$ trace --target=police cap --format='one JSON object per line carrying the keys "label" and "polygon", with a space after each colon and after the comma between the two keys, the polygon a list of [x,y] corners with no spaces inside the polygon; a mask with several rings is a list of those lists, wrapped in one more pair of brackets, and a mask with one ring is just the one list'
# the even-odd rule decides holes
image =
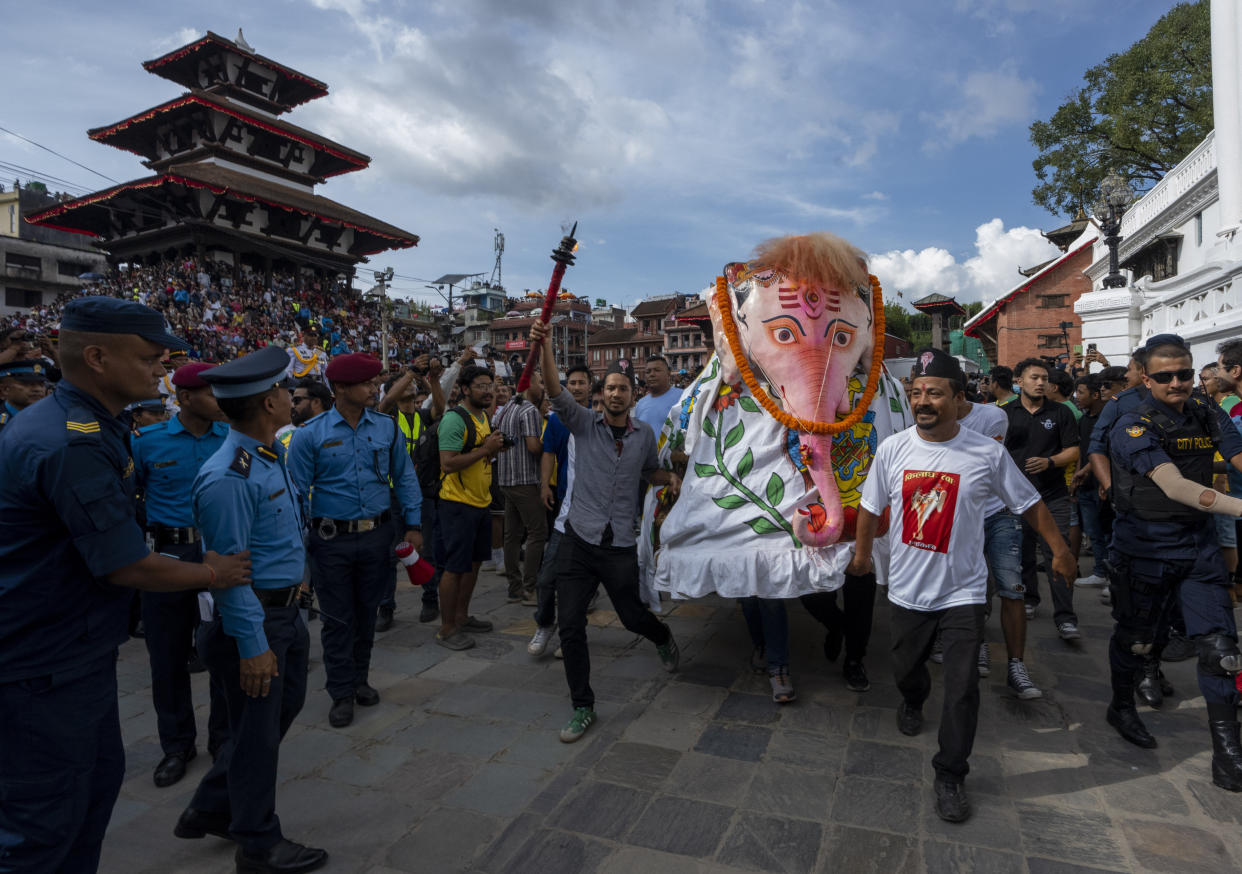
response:
{"label": "police cap", "polygon": [[133,301],[98,296],[77,298],[65,304],[59,330],[109,334],[134,334],[168,349],[187,349],[189,344],[170,333],[169,327],[163,315],[154,309]]}
{"label": "police cap", "polygon": [[159,412],[165,410],[165,405],[162,398],[153,398],[135,402],[128,405],[127,409],[132,410],[142,410],[146,411]]}
{"label": "police cap", "polygon": [[0,378],[12,378],[24,382],[42,382],[48,378],[48,368],[42,360],[24,360],[20,361],[14,361],[0,365]]}
{"label": "police cap", "polygon": [[218,398],[241,398],[260,394],[278,386],[286,386],[285,376],[291,362],[285,351],[275,346],[268,346],[230,362],[200,371],[198,378],[210,385],[214,396]]}
{"label": "police cap", "polygon": [[180,366],[173,374],[171,378],[171,383],[178,388],[200,388],[209,384],[201,378],[201,373],[216,366],[205,362],[194,362]]}

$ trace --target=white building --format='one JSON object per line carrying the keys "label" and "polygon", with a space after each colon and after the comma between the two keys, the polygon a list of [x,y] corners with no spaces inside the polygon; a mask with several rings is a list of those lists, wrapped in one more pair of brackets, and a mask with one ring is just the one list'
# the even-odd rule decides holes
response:
{"label": "white building", "polygon": [[1131,351],[1156,333],[1176,333],[1189,342],[1197,367],[1216,359],[1216,346],[1221,340],[1242,337],[1242,104],[1242,15],[1235,0],[1213,0],[1211,8],[1215,131],[1127,211],[1121,223],[1118,257],[1128,281],[1124,288],[1106,289],[1101,284],[1108,271],[1108,250],[1102,239],[1095,244],[1093,263],[1086,271],[1094,290],[1081,296],[1074,308],[1082,322],[1083,344],[1095,343],[1111,363],[1124,365]]}

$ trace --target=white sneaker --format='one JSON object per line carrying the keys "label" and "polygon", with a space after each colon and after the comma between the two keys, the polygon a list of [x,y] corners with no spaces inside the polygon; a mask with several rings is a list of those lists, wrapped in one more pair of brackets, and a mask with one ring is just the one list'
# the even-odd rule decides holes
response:
{"label": "white sneaker", "polygon": [[537,657],[544,655],[555,631],[555,626],[549,626],[547,627],[538,627],[527,647],[528,654],[532,656]]}
{"label": "white sneaker", "polygon": [[1102,604],[1107,605],[1111,605],[1111,591],[1110,587],[1106,586],[1102,589],[1100,599]]}
{"label": "white sneaker", "polygon": [[1107,582],[1107,580],[1097,575],[1094,574],[1076,579],[1074,583],[1075,587],[1103,587]]}
{"label": "white sneaker", "polygon": [[1030,700],[1042,698],[1042,692],[1030,679],[1023,661],[1015,658],[1009,659],[1007,685],[1020,700]]}

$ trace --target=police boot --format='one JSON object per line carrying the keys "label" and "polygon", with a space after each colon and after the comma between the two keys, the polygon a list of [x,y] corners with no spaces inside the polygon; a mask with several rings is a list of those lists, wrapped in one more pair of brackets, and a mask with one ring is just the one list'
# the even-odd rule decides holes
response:
{"label": "police boot", "polygon": [[1137,696],[1146,704],[1153,709],[1159,709],[1163,703],[1163,694],[1160,674],[1159,663],[1153,659],[1147,659],[1139,673],[1139,680],[1136,687]]}
{"label": "police boot", "polygon": [[1242,671],[1242,655],[1239,651],[1236,639],[1219,633],[1196,637],[1199,653],[1199,671],[1204,674],[1215,676],[1232,676]]}
{"label": "police boot", "polygon": [[1212,720],[1209,724],[1213,745],[1212,772],[1213,784],[1232,792],[1242,791],[1242,741],[1240,741],[1240,726],[1236,720]]}
{"label": "police boot", "polygon": [[1157,741],[1146,728],[1133,706],[1121,707],[1114,703],[1108,707],[1106,717],[1108,724],[1114,727],[1122,738],[1135,745],[1147,749],[1153,749],[1157,747]]}

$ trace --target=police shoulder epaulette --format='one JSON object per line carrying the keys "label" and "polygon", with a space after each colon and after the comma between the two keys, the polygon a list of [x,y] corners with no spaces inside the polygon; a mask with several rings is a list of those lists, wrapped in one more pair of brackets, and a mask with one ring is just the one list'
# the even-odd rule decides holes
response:
{"label": "police shoulder epaulette", "polygon": [[278,461],[279,457],[277,453],[267,446],[260,445],[255,450],[256,454],[269,461]]}
{"label": "police shoulder epaulette", "polygon": [[317,414],[304,422],[303,427],[312,423],[324,417],[327,413],[327,410],[323,413]]}
{"label": "police shoulder epaulette", "polygon": [[382,412],[376,409],[370,409],[369,412],[379,417],[382,417],[388,419],[394,419],[394,416],[391,414]]}
{"label": "police shoulder epaulette", "polygon": [[138,438],[154,433],[166,430],[169,423],[167,420],[142,427],[137,432],[135,436]]}
{"label": "police shoulder epaulette", "polygon": [[238,473],[244,477],[248,478],[250,474],[251,464],[251,457],[249,452],[242,447],[238,447],[232,463],[229,465],[229,469]]}
{"label": "police shoulder epaulette", "polygon": [[66,420],[66,429],[73,434],[91,435],[100,433],[100,425],[96,417],[88,410],[82,407],[75,407],[69,411]]}
{"label": "police shoulder epaulette", "polygon": [[9,413],[6,411],[2,411],[0,414],[0,426],[7,424],[9,417]]}

